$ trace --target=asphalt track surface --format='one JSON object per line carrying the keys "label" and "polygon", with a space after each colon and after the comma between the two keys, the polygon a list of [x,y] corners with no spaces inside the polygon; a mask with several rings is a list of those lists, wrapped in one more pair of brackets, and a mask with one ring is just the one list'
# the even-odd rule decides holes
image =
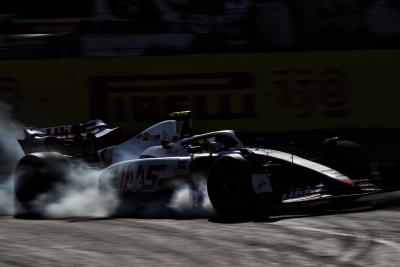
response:
{"label": "asphalt track surface", "polygon": [[328,206],[322,209],[314,207],[288,210],[262,221],[222,221],[216,218],[151,218],[122,218],[100,219],[76,218],[57,220],[45,220],[17,219],[11,216],[0,217],[0,266],[193,266],[291,266],[295,265],[306,266],[399,266],[400,254],[400,192],[366,198],[351,206],[337,208]]}

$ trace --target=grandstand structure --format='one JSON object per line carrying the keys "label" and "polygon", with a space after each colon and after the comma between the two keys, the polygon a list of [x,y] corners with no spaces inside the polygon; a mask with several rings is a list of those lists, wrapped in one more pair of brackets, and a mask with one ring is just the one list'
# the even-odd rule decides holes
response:
{"label": "grandstand structure", "polygon": [[394,0],[327,0],[323,1],[311,0],[206,0],[202,1],[186,0],[151,0],[147,1],[131,0],[88,0],[84,1],[72,0],[53,1],[49,0],[17,0],[13,1],[2,1],[0,10],[0,58],[49,58],[129,56],[211,53],[236,53],[286,51],[342,50],[400,48],[400,4]]}

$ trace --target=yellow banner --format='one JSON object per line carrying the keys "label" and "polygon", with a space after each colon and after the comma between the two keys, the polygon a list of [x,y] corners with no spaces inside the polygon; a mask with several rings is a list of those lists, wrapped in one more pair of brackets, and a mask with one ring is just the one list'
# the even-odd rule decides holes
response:
{"label": "yellow banner", "polygon": [[223,129],[235,129],[250,132],[270,132],[299,130],[365,128],[400,128],[398,101],[400,97],[400,50],[382,51],[310,52],[257,54],[209,55],[87,59],[8,61],[0,62],[0,99],[13,105],[15,115],[28,125],[43,126],[80,122],[94,118],[100,118],[113,125],[117,125],[129,132],[135,132],[157,121],[164,119],[170,111],[192,109],[194,118],[194,126],[199,131]]}

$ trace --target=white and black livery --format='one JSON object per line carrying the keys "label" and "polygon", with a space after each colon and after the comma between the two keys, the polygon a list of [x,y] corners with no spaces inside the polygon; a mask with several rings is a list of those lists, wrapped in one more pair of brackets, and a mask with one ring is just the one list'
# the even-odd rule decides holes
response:
{"label": "white and black livery", "polygon": [[355,199],[363,195],[398,189],[399,183],[395,177],[399,170],[398,163],[385,161],[381,166],[381,176],[377,179],[371,176],[370,162],[362,148],[354,142],[335,138],[327,139],[322,146],[321,153],[313,159],[306,159],[290,153],[270,149],[246,147],[233,130],[218,131],[195,135],[192,132],[190,112],[174,112],[171,119],[155,124],[132,138],[113,146],[109,146],[118,131],[118,128],[111,129],[98,119],[84,124],[56,127],[26,129],[26,138],[19,141],[26,154],[19,162],[15,171],[15,195],[24,213],[41,214],[41,209],[34,204],[37,197],[53,188],[56,184],[64,182],[68,177],[67,173],[74,159],[82,159],[88,162],[95,168],[102,169],[98,178],[100,191],[110,184],[122,199],[120,212],[129,212],[131,203],[152,200],[167,200],[175,189],[183,182],[191,184],[195,190],[197,177],[205,177],[207,181],[207,190],[211,203],[219,215],[229,217],[266,215],[272,207],[319,200],[332,200]]}

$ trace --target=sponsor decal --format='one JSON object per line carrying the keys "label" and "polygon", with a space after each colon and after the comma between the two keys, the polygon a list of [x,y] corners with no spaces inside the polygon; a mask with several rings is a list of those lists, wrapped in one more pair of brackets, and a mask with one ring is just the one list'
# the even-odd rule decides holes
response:
{"label": "sponsor decal", "polygon": [[156,121],[167,117],[169,113],[174,111],[192,109],[194,119],[205,119],[209,120],[224,119],[256,118],[255,106],[255,96],[253,91],[255,79],[254,74],[249,72],[219,72],[215,73],[187,73],[175,74],[139,75],[93,76],[89,78],[90,90],[92,98],[91,111],[92,116],[114,121]]}
{"label": "sponsor decal", "polygon": [[252,174],[252,182],[253,190],[255,194],[266,193],[272,193],[273,191],[270,181],[269,176],[265,174]]}
{"label": "sponsor decal", "polygon": [[277,107],[282,109],[293,110],[297,118],[308,118],[317,116],[321,114],[323,117],[334,118],[346,117],[348,113],[347,107],[348,97],[350,93],[350,89],[347,85],[347,78],[344,72],[337,69],[326,69],[320,72],[309,69],[301,70],[275,70],[271,72],[272,79],[271,82],[271,90],[267,90],[267,94],[275,98]]}
{"label": "sponsor decal", "polygon": [[303,197],[305,196],[317,194],[321,194],[326,192],[326,188],[325,188],[321,185],[319,186],[309,186],[301,188],[300,187],[298,188],[291,189],[290,191],[283,193],[282,198],[282,200],[290,199],[295,198]]}
{"label": "sponsor decal", "polygon": [[136,167],[132,165],[125,165],[123,164],[117,167],[115,175],[112,180],[113,184],[118,191],[127,192],[153,191],[154,191],[159,177],[159,172],[167,169],[167,165],[140,165]]}
{"label": "sponsor decal", "polygon": [[[115,126],[120,126],[127,135],[137,133],[155,122],[165,119],[170,111],[192,109],[195,131],[207,131],[225,128],[258,133],[299,130],[331,129],[398,128],[400,124],[396,117],[399,81],[391,70],[398,69],[400,54],[399,50],[381,51],[372,51],[311,52],[217,55],[125,58],[116,59],[32,60],[4,61],[0,65],[0,99],[11,104],[15,115],[27,125],[43,126],[85,121],[92,118],[100,118]],[[196,62],[189,70],[186,64]],[[372,112],[370,107],[378,105]]]}

